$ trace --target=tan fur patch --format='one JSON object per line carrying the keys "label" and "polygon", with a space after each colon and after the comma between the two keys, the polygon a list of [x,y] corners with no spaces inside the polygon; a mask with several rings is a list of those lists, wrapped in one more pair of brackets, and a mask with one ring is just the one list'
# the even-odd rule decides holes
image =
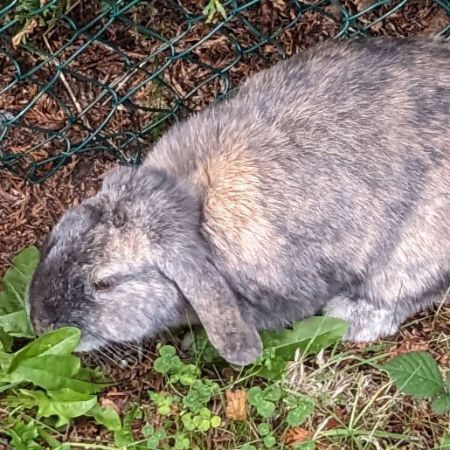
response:
{"label": "tan fur patch", "polygon": [[204,203],[204,229],[216,247],[226,255],[228,259],[236,259],[231,263],[238,264],[242,262],[252,265],[265,265],[271,260],[277,257],[281,249],[282,237],[278,236],[271,222],[270,209],[267,205],[269,198],[265,198],[262,181],[256,164],[238,149],[228,149],[208,160],[204,173],[207,178],[207,185]]}
{"label": "tan fur patch", "polygon": [[109,229],[109,240],[97,269],[95,277],[99,279],[113,275],[122,272],[126,272],[126,265],[136,265],[136,263],[143,260],[148,257],[147,240],[146,236],[138,230],[131,230],[126,232],[116,229]]}

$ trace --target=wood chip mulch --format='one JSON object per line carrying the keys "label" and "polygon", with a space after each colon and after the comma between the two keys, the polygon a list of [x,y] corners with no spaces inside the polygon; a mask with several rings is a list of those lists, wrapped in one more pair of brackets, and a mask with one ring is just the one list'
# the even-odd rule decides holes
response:
{"label": "wood chip mulch", "polygon": [[102,174],[114,165],[111,161],[85,157],[65,166],[43,185],[31,185],[19,178],[10,174],[4,174],[0,179],[0,274],[6,269],[10,262],[11,257],[24,247],[33,244],[39,244],[44,237],[67,208],[77,205],[81,200],[94,194],[99,186]]}

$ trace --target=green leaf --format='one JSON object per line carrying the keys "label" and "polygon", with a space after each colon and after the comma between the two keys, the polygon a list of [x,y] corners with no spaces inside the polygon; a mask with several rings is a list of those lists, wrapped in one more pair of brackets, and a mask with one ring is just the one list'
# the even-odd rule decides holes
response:
{"label": "green leaf", "polygon": [[200,416],[206,418],[211,418],[212,414],[210,410],[206,407],[202,407],[204,408],[201,408],[198,414]]}
{"label": "green leaf", "polygon": [[54,355],[70,355],[75,350],[79,343],[81,335],[81,331],[76,328],[72,327],[67,327],[46,333],[24,347],[14,354],[13,360],[9,369],[9,372],[14,371],[19,364],[25,360],[37,357],[37,356]]}
{"label": "green leaf", "polygon": [[13,258],[11,267],[7,271],[2,280],[2,284],[5,288],[0,294],[0,328],[2,331],[2,342],[8,345],[8,340],[3,336],[9,334],[10,336],[30,338],[34,336],[25,306],[25,297],[28,286],[39,261],[39,252],[36,247],[31,246],[25,249]]}
{"label": "green leaf", "polygon": [[429,353],[425,352],[412,352],[400,355],[385,363],[382,367],[390,376],[393,380],[398,390],[403,392],[416,398],[421,398],[432,397],[441,392],[444,387],[442,378],[437,363]]}
{"label": "green leaf", "polygon": [[447,391],[450,395],[450,370],[448,370],[446,374],[447,387]]}
{"label": "green leaf", "polygon": [[0,312],[6,314],[25,309],[25,296],[28,285],[39,262],[39,250],[34,246],[30,246],[23,250],[13,258],[11,266],[6,272],[1,282],[5,286],[5,290],[0,293]]}
{"label": "green leaf", "polygon": [[153,425],[147,424],[142,427],[141,432],[143,435],[143,436],[147,438],[153,435],[155,432]]}
{"label": "green leaf", "polygon": [[161,439],[158,435],[154,435],[147,438],[147,440],[146,445],[148,449],[156,450],[160,447],[159,446]]}
{"label": "green leaf", "polygon": [[197,412],[202,409],[203,406],[209,402],[212,397],[219,389],[218,384],[209,380],[195,380],[191,386],[188,392],[183,399],[183,406],[193,412]]}
{"label": "green leaf", "polygon": [[287,364],[286,360],[279,356],[275,356],[272,358],[267,358],[263,359],[262,365],[256,368],[256,372],[254,367],[250,367],[247,373],[252,373],[252,372],[257,374],[258,377],[262,377],[272,381],[275,381],[280,379],[286,368]]}
{"label": "green leaf", "polygon": [[184,386],[191,386],[197,378],[197,377],[191,374],[182,374],[178,376],[175,376],[174,374],[173,379],[171,376],[171,380],[174,384],[174,382],[178,382]]}
{"label": "green leaf", "polygon": [[89,369],[82,366],[76,375],[76,379],[84,381],[101,385],[101,389],[106,387],[111,386],[112,383],[107,381],[104,374],[98,369]]}
{"label": "green leaf", "polygon": [[450,435],[444,435],[442,438],[442,440],[439,449],[442,450],[450,450]]}
{"label": "green leaf", "polygon": [[212,428],[219,428],[221,424],[221,417],[219,416],[212,416],[210,422]]}
{"label": "green leaf", "polygon": [[267,436],[270,432],[270,428],[269,424],[265,423],[262,423],[257,426],[260,436]]}
{"label": "green leaf", "polygon": [[0,330],[0,347],[4,350],[8,352],[10,352],[12,348],[13,342],[14,341],[12,336],[8,335],[1,327]]}
{"label": "green leaf", "polygon": [[274,436],[272,435],[267,435],[263,440],[263,442],[266,448],[272,448],[276,444],[276,440]]}
{"label": "green leaf", "polygon": [[118,414],[114,409],[102,407],[97,404],[84,414],[87,416],[93,417],[97,423],[103,425],[107,429],[111,431],[115,431],[120,430],[122,426],[120,418]]}
{"label": "green leaf", "polygon": [[259,403],[256,407],[258,414],[265,418],[271,418],[274,414],[276,408],[275,404],[269,401],[263,400],[263,401]]}
{"label": "green leaf", "polygon": [[33,338],[34,334],[31,330],[27,313],[25,309],[13,312],[0,316],[0,326],[3,330],[6,333],[10,336],[16,337]]}
{"label": "green leaf", "polygon": [[149,391],[150,399],[154,402],[157,407],[158,414],[163,415],[169,415],[172,411],[172,405],[174,401],[173,396],[169,394],[165,394]]}
{"label": "green leaf", "polygon": [[39,437],[39,431],[38,427],[32,419],[27,423],[21,421],[16,419],[13,419],[15,423],[13,428],[9,430],[2,430],[3,433],[10,436],[11,440],[10,444],[12,449],[19,450],[43,450],[43,447],[34,441]]}
{"label": "green leaf", "polygon": [[176,351],[175,347],[169,345],[165,345],[160,348],[159,351],[160,356],[164,357],[167,356],[172,356],[176,355]]}
{"label": "green leaf", "polygon": [[176,355],[171,356],[162,356],[158,358],[154,361],[154,370],[160,373],[164,374],[168,374],[175,373],[181,370],[182,364],[181,359]]}
{"label": "green leaf", "polygon": [[347,325],[345,321],[338,319],[325,316],[312,317],[303,321],[295,323],[292,330],[273,331],[269,332],[267,331],[262,333],[262,339],[264,348],[272,348],[274,351],[274,355],[282,358],[287,361],[293,358],[297,349],[310,352],[317,352],[324,348],[334,344],[347,332]]}
{"label": "green leaf", "polygon": [[183,364],[180,358],[176,355],[176,351],[175,347],[168,345],[160,347],[159,352],[160,356],[154,362],[154,369],[158,372],[164,374],[177,374],[183,369]]}
{"label": "green leaf", "polygon": [[1,343],[0,346],[0,379],[2,375],[5,375],[11,363],[12,359],[12,355],[8,353],[5,353],[1,348]]}
{"label": "green leaf", "polygon": [[195,429],[195,425],[193,421],[192,414],[193,413],[187,413],[183,415],[182,415],[181,419],[185,430],[188,431],[192,431]]}
{"label": "green leaf", "polygon": [[38,416],[47,417],[56,416],[58,419],[56,425],[58,427],[68,424],[72,418],[81,416],[93,408],[97,401],[96,396],[79,393],[67,388],[64,388],[56,391],[49,391],[45,393],[42,391],[34,391],[22,389],[20,391],[19,399],[28,406],[36,406],[38,409]]}
{"label": "green leaf", "polygon": [[263,390],[258,386],[253,386],[255,387],[251,387],[248,391],[248,400],[251,405],[256,406],[262,401],[264,400]]}
{"label": "green leaf", "polygon": [[200,369],[193,364],[182,364],[178,372],[170,376],[170,381],[173,383],[178,383],[178,382],[184,386],[190,386],[199,378],[200,374]]}
{"label": "green leaf", "polygon": [[68,388],[78,392],[88,394],[97,392],[102,389],[105,385],[91,383],[77,378],[76,376],[80,369],[80,361],[78,357],[67,355],[56,355],[51,354],[23,360],[19,363],[15,370],[10,373],[13,382],[24,381],[28,381],[47,390],[55,390],[63,388]]}
{"label": "green leaf", "polygon": [[258,414],[265,418],[269,418],[272,417],[275,411],[276,407],[275,403],[266,398],[273,399],[275,402],[281,398],[282,392],[281,388],[277,385],[273,385],[263,390],[259,386],[255,386],[249,389],[248,394],[248,400],[251,405],[255,406]]}
{"label": "green leaf", "polygon": [[199,410],[198,414],[194,415],[190,412],[183,414],[181,418],[185,431],[192,431],[196,430],[201,432],[205,432],[212,428],[216,428],[220,426],[221,422],[221,418],[218,416],[212,416],[211,412],[208,408],[204,407]]}
{"label": "green leaf", "polygon": [[171,407],[168,405],[163,405],[157,408],[157,413],[163,416],[170,415],[172,411]]}
{"label": "green leaf", "polygon": [[433,411],[439,414],[445,414],[450,413],[450,394],[442,393],[436,395],[433,399],[432,404]]}
{"label": "green leaf", "polygon": [[220,13],[224,19],[227,17],[226,11],[220,0],[209,0],[208,4],[204,7],[203,12],[202,10],[203,15],[207,16],[206,21],[206,23],[210,23],[213,19],[216,12]]}
{"label": "green leaf", "polygon": [[298,395],[288,394],[284,400],[285,404],[290,408],[292,408],[296,407],[299,401],[302,401],[303,398],[305,398],[312,401],[309,396],[303,396],[303,395],[299,397]]}
{"label": "green leaf", "polygon": [[197,429],[202,432],[204,432],[208,431],[211,427],[211,419],[212,415],[211,411],[206,408],[204,408],[200,414],[198,416],[194,417],[194,423],[196,423]]}
{"label": "green leaf", "polygon": [[9,370],[11,377],[13,381],[29,381],[48,390],[56,389],[69,386],[61,386],[60,377],[66,378],[76,374],[80,368],[80,359],[74,356],[48,355],[34,358],[26,359],[20,362],[14,370]]}
{"label": "green leaf", "polygon": [[248,390],[248,400],[251,405],[255,406],[258,414],[263,417],[268,418],[272,417],[275,411],[276,407],[275,403],[272,401],[277,401],[280,399],[283,392],[279,385],[272,385],[263,390],[258,386],[254,386]]}
{"label": "green leaf", "polygon": [[176,433],[174,437],[175,441],[175,445],[174,449],[177,450],[185,450],[189,449],[191,445],[190,442],[189,438],[183,433]]}
{"label": "green leaf", "polygon": [[126,412],[121,429],[114,431],[114,438],[116,446],[120,448],[125,448],[134,442],[134,436],[133,438],[132,428],[134,420],[140,418],[142,415],[142,413],[138,406],[133,406]]}
{"label": "green leaf", "polygon": [[283,391],[280,385],[278,384],[274,384],[269,386],[264,390],[264,398],[267,400],[276,402],[277,401],[282,397]]}
{"label": "green leaf", "polygon": [[52,436],[50,433],[45,430],[41,428],[39,430],[39,436],[48,444],[49,448],[53,449],[62,450],[71,450],[70,446],[66,444],[63,444]]}
{"label": "green leaf", "polygon": [[194,422],[196,425],[197,430],[201,432],[205,432],[209,430],[211,428],[210,421],[210,420],[203,418],[199,418],[198,416],[193,419],[195,419]]}
{"label": "green leaf", "polygon": [[298,426],[302,424],[311,414],[313,410],[312,404],[309,408],[305,403],[305,406],[301,407],[297,407],[290,411],[289,412],[286,418],[286,421],[289,426]]}

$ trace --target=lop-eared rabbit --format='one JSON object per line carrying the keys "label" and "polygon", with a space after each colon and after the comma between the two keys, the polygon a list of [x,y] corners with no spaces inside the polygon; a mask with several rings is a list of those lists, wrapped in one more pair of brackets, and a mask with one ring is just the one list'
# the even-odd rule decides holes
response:
{"label": "lop-eared rabbit", "polygon": [[230,97],[170,128],[138,168],[118,167],[106,175],[100,192],[62,215],[42,249],[42,259],[31,283],[28,298],[31,319],[38,334],[62,326],[77,326],[83,331],[79,351],[89,351],[110,343],[137,340],[183,324],[200,322],[218,353],[229,362],[242,366],[253,362],[261,353],[259,330],[283,328],[298,320],[322,313],[347,320],[349,327],[346,339],[365,342],[395,333],[407,317],[442,300],[450,283],[450,45],[445,42],[380,38],[325,43],[252,76]]}

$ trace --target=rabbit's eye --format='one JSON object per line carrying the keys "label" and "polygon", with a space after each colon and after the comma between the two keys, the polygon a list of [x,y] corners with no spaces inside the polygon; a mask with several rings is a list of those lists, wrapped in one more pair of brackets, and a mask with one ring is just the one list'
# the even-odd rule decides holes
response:
{"label": "rabbit's eye", "polygon": [[100,291],[104,291],[112,289],[114,286],[114,280],[110,278],[106,278],[108,279],[102,279],[95,282],[93,286],[94,286],[95,290]]}

